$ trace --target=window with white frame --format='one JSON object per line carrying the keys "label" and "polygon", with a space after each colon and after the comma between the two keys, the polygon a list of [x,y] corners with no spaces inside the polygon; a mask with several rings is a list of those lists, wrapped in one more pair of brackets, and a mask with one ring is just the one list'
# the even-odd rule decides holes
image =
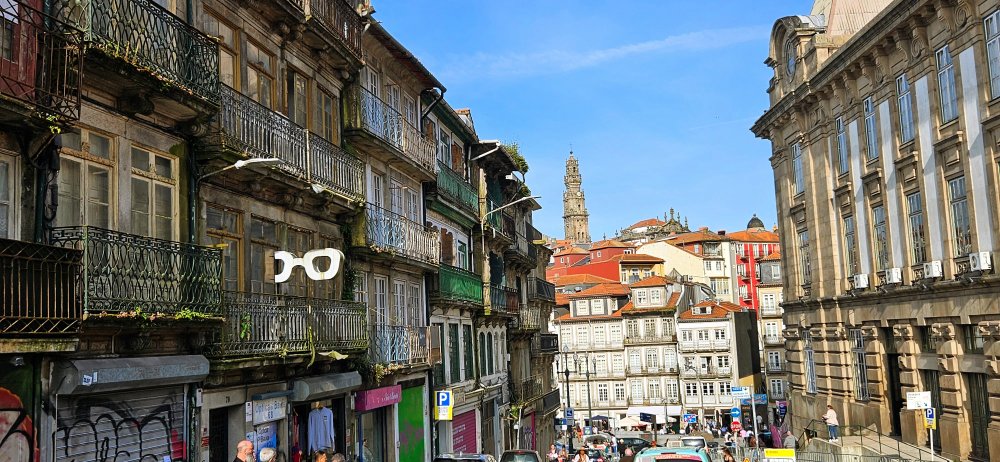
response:
{"label": "window with white frame", "polygon": [[595,373],[602,373],[602,374],[607,372],[607,357],[603,354],[595,355],[594,360],[594,365]]}
{"label": "window with white frame", "polygon": [[644,331],[643,336],[646,338],[651,338],[656,336],[656,319],[644,319]]}
{"label": "window with white frame", "polygon": [[131,227],[134,234],[168,240],[176,240],[175,224],[177,197],[177,171],[174,158],[137,147],[133,147],[131,151],[132,170],[131,185]]}
{"label": "window with white frame", "polygon": [[776,311],[777,307],[776,298],[776,294],[761,294],[761,305],[762,311],[767,312],[772,312]]}
{"label": "window with white frame", "polygon": [[684,341],[692,341],[695,339],[691,330],[681,330],[681,340]]}
{"label": "window with white frame", "polygon": [[590,342],[589,335],[589,329],[585,326],[577,326],[577,333],[576,337],[578,346],[589,346]]}
{"label": "window with white frame", "polygon": [[676,382],[668,381],[665,385],[665,397],[671,400],[675,401],[679,398],[679,394],[678,385]]}
{"label": "window with white frame", "polygon": [[603,346],[606,342],[606,326],[603,324],[599,324],[593,326],[593,337],[594,343],[598,346]]}
{"label": "window with white frame", "polygon": [[650,289],[650,301],[653,306],[659,306],[660,303],[662,303],[662,291],[659,289]]}
{"label": "window with white frame", "polygon": [[776,338],[780,337],[780,330],[778,322],[769,321],[764,324],[764,332],[766,338]]}
{"label": "window with white frame", "polygon": [[995,98],[1000,97],[1000,9],[987,16],[984,20],[985,38],[991,90],[991,98]]}
{"label": "window with white frame", "polygon": [[877,124],[873,97],[869,96],[863,100],[863,108],[865,120],[865,132],[867,148],[867,159],[870,161],[877,159],[879,155]]}
{"label": "window with white frame", "polygon": [[950,198],[951,223],[953,232],[955,257],[965,256],[971,251],[972,247],[970,218],[968,211],[966,184],[964,176],[952,179],[948,181],[949,187]]}
{"label": "window with white frame", "polygon": [[726,368],[730,367],[730,357],[728,356],[717,356],[716,359],[717,367],[722,368]]}
{"label": "window with white frame", "polygon": [[597,385],[597,389],[598,401],[604,403],[608,402],[609,396],[609,391],[608,384],[602,383]]}
{"label": "window with white frame", "polygon": [[710,261],[704,261],[705,271],[711,271],[712,269],[712,262]]}
{"label": "window with white frame", "polygon": [[796,195],[803,193],[805,188],[803,166],[802,151],[800,143],[794,143],[791,148],[792,153],[794,193]]}
{"label": "window with white frame", "polygon": [[869,399],[868,384],[868,373],[867,369],[864,337],[862,329],[850,329],[849,333],[851,348],[853,372],[854,391],[855,399],[863,401]]}
{"label": "window with white frame", "polygon": [[366,304],[369,304],[368,291],[368,273],[364,272],[359,272],[356,277],[354,291],[354,301]]}
{"label": "window with white frame", "polygon": [[622,354],[613,354],[612,357],[612,369],[614,373],[618,374],[622,374],[624,371],[624,358]]}
{"label": "window with white frame", "polygon": [[698,383],[685,383],[685,396],[693,398],[699,396],[698,389]]}
{"label": "window with white frame", "polygon": [[648,389],[649,393],[647,397],[652,400],[659,399],[660,397],[660,384],[658,379],[651,379],[648,384]]}
{"label": "window with white frame", "polygon": [[614,397],[615,401],[624,401],[626,398],[626,391],[624,383],[614,383]]}
{"label": "window with white frame", "polygon": [[646,289],[638,289],[636,292],[636,302],[637,306],[645,306],[648,304],[647,293]]}
{"label": "window with white frame", "polygon": [[858,274],[858,253],[856,241],[856,235],[855,224],[853,216],[846,216],[842,218],[844,231],[843,229],[845,251],[844,253],[846,269],[848,275]]}
{"label": "window with white frame", "polygon": [[599,298],[591,300],[591,315],[601,315],[605,314],[604,305],[604,299]]}
{"label": "window with white frame", "polygon": [[671,336],[675,334],[674,320],[671,318],[661,318],[661,330],[663,336]]}
{"label": "window with white frame", "polygon": [[884,208],[881,204],[872,207],[873,234],[874,256],[876,271],[884,271],[888,266],[888,246],[886,230],[886,220]]}
{"label": "window with white frame", "polygon": [[703,396],[715,396],[715,382],[702,382],[702,390]]}
{"label": "window with white frame", "polygon": [[[88,159],[71,156],[60,156],[59,185],[59,198],[56,221],[57,226],[75,226],[86,225],[104,228],[113,228],[115,215],[112,211],[114,199],[114,143],[111,138],[92,132],[83,131],[80,137],[88,140],[85,146]],[[81,149],[80,138],[65,136],[63,141],[76,142],[66,147]]]}
{"label": "window with white frame", "polygon": [[646,351],[646,363],[647,367],[653,368],[658,367],[658,350],[654,348],[647,348]]}
{"label": "window with white frame", "polygon": [[912,263],[922,263],[926,261],[926,242],[924,237],[922,203],[919,191],[906,196],[908,218],[909,234],[909,242],[911,250]]}
{"label": "window with white frame", "polygon": [[577,310],[577,316],[590,316],[590,307],[589,300],[579,300],[575,302]]}
{"label": "window with white frame", "polygon": [[15,235],[15,227],[14,222],[16,202],[15,195],[19,189],[15,187],[17,182],[15,181],[16,175],[14,170],[15,164],[14,157],[5,155],[0,152],[0,238],[14,239]]}
{"label": "window with white frame", "polygon": [[785,387],[784,380],[780,379],[769,379],[769,391],[773,396],[778,397],[784,397],[784,391]]}
{"label": "window with white frame", "polygon": [[912,106],[912,98],[910,88],[906,74],[902,74],[896,78],[897,102],[897,106],[899,119],[900,135],[900,143],[906,143],[911,141],[915,138],[914,129],[914,124]]}
{"label": "window with white frame", "polygon": [[611,344],[616,345],[620,345],[622,342],[622,327],[619,323],[614,323],[609,326],[609,340]]}
{"label": "window with white frame", "polygon": [[673,346],[663,348],[664,362],[664,367],[668,369],[672,369],[676,370],[677,366],[676,348]]}
{"label": "window with white frame", "polygon": [[437,152],[439,161],[450,167],[452,165],[451,152],[451,136],[442,125],[439,129],[438,149]]}
{"label": "window with white frame", "polygon": [[714,334],[715,340],[727,340],[727,331],[724,329],[715,329]]}
{"label": "window with white frame", "polygon": [[641,401],[643,398],[643,385],[641,380],[633,380],[630,382],[631,390],[631,399]]}
{"label": "window with white frame", "polygon": [[627,336],[631,338],[636,338],[640,337],[639,325],[637,320],[628,320],[626,324],[627,332]]}
{"label": "window with white frame", "polygon": [[949,47],[946,45],[936,51],[937,72],[938,80],[938,88],[940,103],[940,107],[941,123],[946,123],[958,118],[958,106],[954,67]]}
{"label": "window with white frame", "polygon": [[732,385],[728,382],[718,382],[719,396],[727,397],[731,395],[731,391]]}
{"label": "window with white frame", "polygon": [[629,354],[629,368],[636,372],[642,369],[642,365],[641,354],[638,350],[632,350]]}
{"label": "window with white frame", "polygon": [[767,361],[768,369],[773,370],[781,370],[781,366],[782,362],[781,352],[773,351],[769,351],[767,354]]}
{"label": "window with white frame", "polygon": [[711,339],[711,334],[709,330],[698,330],[697,332],[699,341],[707,341]]}

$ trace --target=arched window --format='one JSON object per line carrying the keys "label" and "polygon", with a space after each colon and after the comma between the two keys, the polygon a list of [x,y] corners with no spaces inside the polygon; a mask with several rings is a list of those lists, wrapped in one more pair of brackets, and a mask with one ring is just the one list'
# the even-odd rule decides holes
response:
{"label": "arched window", "polygon": [[485,334],[481,332],[479,336],[480,338],[479,365],[480,373],[485,375],[486,371],[486,366],[487,362],[486,357],[486,338]]}
{"label": "arched window", "polygon": [[488,360],[488,368],[489,374],[493,374],[495,372],[494,363],[495,359],[494,350],[494,337],[491,332],[487,337],[488,339],[487,344],[488,352],[487,356]]}
{"label": "arched window", "polygon": [[791,76],[794,74],[796,61],[796,45],[795,40],[796,39],[792,38],[786,41],[784,51],[784,55],[786,62],[786,71],[789,76]]}

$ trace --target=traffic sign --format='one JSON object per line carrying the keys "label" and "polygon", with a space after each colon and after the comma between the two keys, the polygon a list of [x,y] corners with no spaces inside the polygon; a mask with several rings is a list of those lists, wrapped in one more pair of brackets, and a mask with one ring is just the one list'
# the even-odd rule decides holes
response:
{"label": "traffic sign", "polygon": [[730,412],[731,417],[735,419],[737,419],[741,416],[741,412],[739,408],[737,407],[733,407]]}
{"label": "traffic sign", "polygon": [[435,392],[435,397],[436,401],[435,406],[435,416],[437,421],[450,421],[453,417],[453,396],[451,390],[444,390]]}
{"label": "traffic sign", "polygon": [[787,413],[787,401],[777,401],[777,408],[780,416],[784,417]]}
{"label": "traffic sign", "polygon": [[929,429],[934,430],[936,429],[936,421],[935,410],[932,406],[928,408],[924,409],[924,414],[925,420],[924,418],[925,429]]}
{"label": "traffic sign", "polygon": [[697,422],[697,418],[698,418],[697,414],[683,414],[683,421],[687,423],[694,424],[698,423]]}
{"label": "traffic sign", "polygon": [[730,429],[734,432],[738,432],[742,430],[742,425],[740,421],[736,420],[733,420],[730,425]]}
{"label": "traffic sign", "polygon": [[732,397],[740,399],[749,399],[751,396],[751,389],[748,387],[732,387],[731,389]]}
{"label": "traffic sign", "polygon": [[913,410],[930,408],[932,404],[931,401],[931,395],[929,391],[920,391],[916,392],[906,392],[907,408],[909,410]]}
{"label": "traffic sign", "polygon": [[573,408],[569,407],[564,412],[564,417],[568,419],[573,419],[574,417],[574,412]]}
{"label": "traffic sign", "polygon": [[652,424],[655,423],[655,416],[652,414],[644,413],[640,413],[639,416],[639,421],[648,423]]}
{"label": "traffic sign", "polygon": [[[754,404],[760,404],[762,405],[767,404],[767,394],[753,394]],[[740,403],[744,406],[750,406],[750,400],[748,396],[747,398],[741,399]]]}

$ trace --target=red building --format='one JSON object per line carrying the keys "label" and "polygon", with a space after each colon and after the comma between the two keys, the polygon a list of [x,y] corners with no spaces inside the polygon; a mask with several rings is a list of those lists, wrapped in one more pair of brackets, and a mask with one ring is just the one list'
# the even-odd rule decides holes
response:
{"label": "red building", "polygon": [[746,230],[729,233],[728,235],[735,253],[735,263],[737,275],[737,282],[736,289],[739,294],[740,306],[756,310],[760,307],[758,288],[761,280],[759,261],[772,254],[780,251],[779,238],[777,233],[765,229],[762,221],[755,214],[748,224]]}

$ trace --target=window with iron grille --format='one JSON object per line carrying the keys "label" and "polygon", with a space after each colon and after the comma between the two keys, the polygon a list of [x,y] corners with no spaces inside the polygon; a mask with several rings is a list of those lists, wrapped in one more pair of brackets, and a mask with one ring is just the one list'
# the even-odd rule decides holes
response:
{"label": "window with iron grille", "polygon": [[804,360],[806,380],[806,389],[807,393],[813,394],[817,393],[817,383],[815,365],[814,351],[810,333],[808,330],[804,330],[802,335],[804,346]]}
{"label": "window with iron grille", "polygon": [[868,382],[868,376],[863,331],[860,329],[850,329],[849,334],[852,358],[854,391],[855,399],[863,401],[869,399]]}

